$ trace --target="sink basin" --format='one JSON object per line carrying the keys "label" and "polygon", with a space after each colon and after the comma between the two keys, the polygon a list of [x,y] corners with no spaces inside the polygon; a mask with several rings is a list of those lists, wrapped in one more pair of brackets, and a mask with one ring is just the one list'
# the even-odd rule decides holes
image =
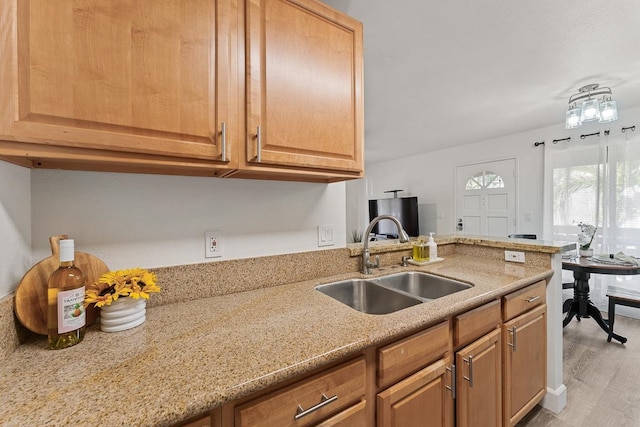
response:
{"label": "sink basin", "polygon": [[420,272],[404,272],[381,277],[374,279],[374,282],[386,287],[402,291],[426,300],[433,300],[460,291],[471,288],[472,285],[454,280]]}
{"label": "sink basin", "polygon": [[349,306],[358,311],[370,314],[388,314],[421,303],[421,300],[376,284],[370,281],[361,279],[353,279],[316,286],[317,290]]}
{"label": "sink basin", "polygon": [[361,312],[372,314],[388,314],[418,304],[458,292],[472,287],[472,285],[454,280],[426,273],[412,271],[399,273],[368,279],[352,279],[315,286],[315,289]]}

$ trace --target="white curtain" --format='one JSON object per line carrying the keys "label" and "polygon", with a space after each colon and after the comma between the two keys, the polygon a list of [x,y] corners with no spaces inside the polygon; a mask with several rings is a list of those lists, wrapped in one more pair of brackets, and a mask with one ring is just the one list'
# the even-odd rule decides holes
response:
{"label": "white curtain", "polygon": [[[581,222],[597,226],[597,231],[591,247],[598,254],[622,253],[640,257],[640,129],[622,131],[620,127],[612,128],[610,132],[600,131],[598,135],[581,138],[581,133],[573,134],[569,141],[545,141],[544,188],[544,239],[576,242],[579,230],[577,224]],[[602,310],[607,309],[606,289],[608,285],[640,289],[640,276],[610,276],[593,274],[590,281],[591,301]],[[620,313],[640,318],[640,310],[621,307]],[[569,272],[563,272],[563,282],[571,281],[573,275]]]}

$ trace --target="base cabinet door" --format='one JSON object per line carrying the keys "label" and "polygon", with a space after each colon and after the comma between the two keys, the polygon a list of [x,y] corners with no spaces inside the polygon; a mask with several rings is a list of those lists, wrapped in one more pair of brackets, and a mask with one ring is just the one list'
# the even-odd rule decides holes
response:
{"label": "base cabinet door", "polygon": [[508,322],[503,325],[504,353],[504,426],[513,426],[529,412],[544,396],[546,392],[546,304],[539,307]]}
{"label": "base cabinet door", "polygon": [[456,403],[457,427],[498,427],[502,425],[502,396],[501,333],[500,329],[496,329],[457,352],[455,357],[456,363]]}
{"label": "base cabinet door", "polygon": [[450,383],[451,379],[444,360],[439,360],[404,380],[379,393],[377,399],[377,427],[421,427],[426,425],[437,427],[449,427],[453,425],[452,399]]}

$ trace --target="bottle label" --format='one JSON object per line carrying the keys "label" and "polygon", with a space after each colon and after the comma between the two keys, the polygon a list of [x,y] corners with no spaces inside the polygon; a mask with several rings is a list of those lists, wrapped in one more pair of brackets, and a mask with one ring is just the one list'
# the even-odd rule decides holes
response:
{"label": "bottle label", "polygon": [[85,286],[71,290],[58,292],[58,333],[60,334],[73,331],[85,326],[85,309],[83,304],[85,295]]}

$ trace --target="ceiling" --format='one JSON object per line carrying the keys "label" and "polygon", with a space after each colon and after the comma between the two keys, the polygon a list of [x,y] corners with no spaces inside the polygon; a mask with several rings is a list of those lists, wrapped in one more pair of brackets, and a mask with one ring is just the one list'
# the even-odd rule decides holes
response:
{"label": "ceiling", "polygon": [[617,0],[613,2],[597,0],[485,0],[463,1],[407,0],[323,0],[328,4],[363,22],[365,58],[365,148],[367,164],[498,137],[563,123],[568,99],[581,86],[591,83],[611,87],[623,120],[624,109],[640,106],[640,0]]}

